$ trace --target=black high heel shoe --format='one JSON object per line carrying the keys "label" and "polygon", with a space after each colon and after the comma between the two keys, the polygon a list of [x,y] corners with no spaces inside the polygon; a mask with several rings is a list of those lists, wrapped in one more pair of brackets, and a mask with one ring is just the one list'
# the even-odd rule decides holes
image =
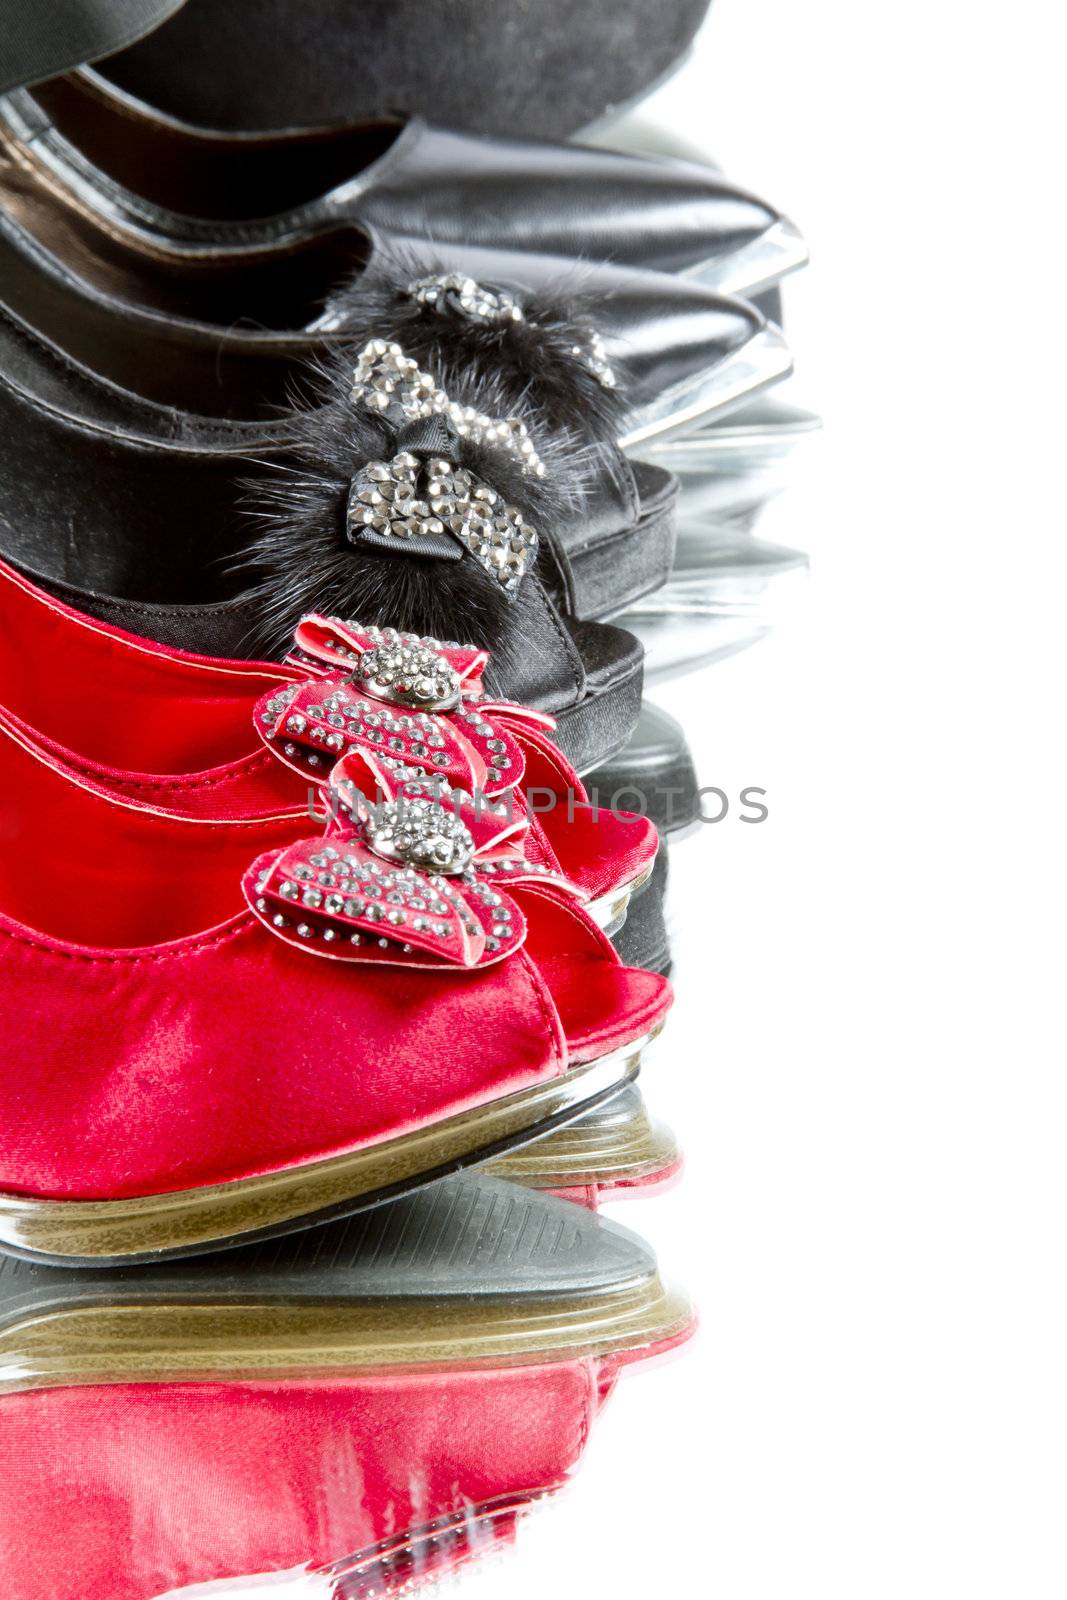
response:
{"label": "black high heel shoe", "polygon": [[[46,288],[33,280],[39,271],[92,302],[81,315],[107,310],[129,322],[124,343],[146,340],[180,346],[211,376],[213,406],[239,416],[286,393],[285,361],[303,360],[346,331],[351,318],[365,330],[369,307],[432,275],[455,273],[491,285],[555,319],[574,301],[595,329],[606,360],[626,379],[617,389],[618,443],[627,450],[707,423],[783,378],[792,364],[781,334],[747,303],[721,297],[689,279],[606,264],[472,246],[401,239],[341,217],[329,227],[213,244],[168,241],[124,220],[71,171],[63,178],[41,161],[42,142],[24,143],[0,127],[0,201],[9,223],[2,277],[10,302],[33,313]],[[182,400],[172,354],[161,374],[165,399],[196,406],[199,399]]]}
{"label": "black high heel shoe", "polygon": [[708,9],[708,0],[663,0],[654,8],[623,0],[576,6],[569,0],[542,0],[534,7],[517,0],[494,0],[492,7],[461,0],[394,0],[388,7],[354,0],[190,0],[182,13],[154,37],[108,61],[103,69],[112,79],[175,114],[229,128],[258,128],[348,120],[397,106],[463,128],[562,138],[604,113],[639,96],[670,71],[689,47]]}
{"label": "black high heel shoe", "polygon": [[357,224],[383,237],[426,240],[442,251],[469,246],[680,273],[712,289],[728,282],[734,294],[768,286],[808,258],[796,228],[771,206],[696,163],[663,161],[576,145],[555,145],[452,131],[411,117],[385,116],[340,125],[228,135],[181,122],[121,92],[90,70],[6,98],[1,115],[25,155],[115,227],[142,232],[152,240],[190,244],[200,250],[288,244]]}

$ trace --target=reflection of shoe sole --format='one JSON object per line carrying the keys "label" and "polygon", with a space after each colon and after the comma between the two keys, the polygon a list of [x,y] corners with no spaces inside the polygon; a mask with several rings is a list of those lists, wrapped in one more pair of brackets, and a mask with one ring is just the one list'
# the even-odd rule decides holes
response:
{"label": "reflection of shoe sole", "polygon": [[594,1187],[599,1191],[649,1184],[675,1174],[682,1157],[674,1133],[650,1119],[639,1089],[632,1084],[608,1103],[548,1137],[497,1160],[487,1169],[492,1175],[535,1188],[551,1190]]}
{"label": "reflection of shoe sole", "polygon": [[631,898],[651,880],[655,867],[655,860],[639,873],[621,885],[594,900],[587,902],[584,909],[598,927],[610,933],[618,932],[624,922]]}
{"label": "reflection of shoe sole", "polygon": [[637,1074],[646,1038],[551,1080],[393,1140],[281,1172],[196,1189],[123,1200],[59,1201],[0,1195],[0,1247],[29,1259],[83,1266],[142,1263],[290,1232],[334,1216],[348,1215],[422,1186],[441,1176],[490,1159],[570,1121],[615,1094]]}
{"label": "reflection of shoe sole", "polygon": [[527,1364],[648,1350],[684,1337],[693,1319],[687,1300],[663,1287],[652,1252],[636,1236],[569,1203],[481,1177],[451,1179],[358,1219],[326,1225],[267,1249],[251,1245],[226,1253],[127,1271],[72,1272],[5,1262],[0,1269],[0,1390],[157,1381],[237,1382],[265,1376],[317,1377],[375,1369]]}
{"label": "reflection of shoe sole", "polygon": [[[783,401],[773,394],[732,412],[681,438],[670,438],[654,446],[654,459],[683,480],[679,508],[684,517],[707,509],[722,510],[722,495],[715,501],[709,492],[701,499],[694,495],[689,480],[706,475],[725,478],[728,486],[749,484],[760,473],[782,465],[798,448],[819,434],[823,423],[817,414]],[[750,488],[749,501],[754,497]]]}
{"label": "reflection of shoe sole", "polygon": [[753,398],[771,385],[784,379],[792,371],[792,357],[783,335],[773,324],[767,324],[738,349],[696,380],[665,391],[632,415],[630,426],[619,445],[625,450],[698,427],[713,415],[721,415]]}
{"label": "reflection of shoe sole", "polygon": [[512,1541],[519,1523],[537,1501],[529,1495],[512,1494],[490,1501],[466,1505],[458,1512],[442,1516],[318,1568],[303,1567],[293,1574],[293,1588],[289,1587],[286,1574],[275,1571],[214,1580],[169,1590],[154,1600],[251,1600],[265,1592],[277,1596],[320,1596],[322,1600],[380,1600],[388,1595],[399,1599],[417,1590],[436,1593],[436,1579],[453,1575],[476,1560],[481,1560]]}

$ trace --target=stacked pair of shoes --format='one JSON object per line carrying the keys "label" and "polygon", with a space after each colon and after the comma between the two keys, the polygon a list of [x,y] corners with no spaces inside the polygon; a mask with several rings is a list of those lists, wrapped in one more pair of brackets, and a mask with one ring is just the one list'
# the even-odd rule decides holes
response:
{"label": "stacked pair of shoes", "polygon": [[[667,1183],[681,1164],[675,1139],[650,1119],[635,1079],[670,1010],[660,836],[693,820],[695,781],[679,730],[642,701],[642,644],[606,618],[637,607],[672,574],[678,489],[669,450],[720,451],[726,414],[750,405],[790,369],[782,334],[738,290],[764,291],[803,258],[795,231],[770,208],[704,170],[589,149],[476,137],[393,116],[312,131],[222,134],[177,120],[86,67],[0,99],[0,749],[0,978],[7,1016],[0,1107],[0,1440],[17,1467],[0,1508],[0,1574],[8,1600],[142,1600],[252,1574],[302,1573],[337,1597],[404,1592],[509,1540],[522,1510],[567,1479],[620,1372],[687,1339],[693,1315],[637,1236],[597,1215],[602,1199]],[[602,800],[628,788],[683,796],[669,814],[639,815]]]}

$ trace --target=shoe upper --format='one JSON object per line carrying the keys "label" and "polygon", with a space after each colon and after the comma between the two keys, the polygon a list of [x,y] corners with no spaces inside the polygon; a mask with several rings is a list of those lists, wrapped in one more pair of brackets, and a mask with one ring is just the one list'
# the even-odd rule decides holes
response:
{"label": "shoe upper", "polygon": [[3,724],[5,780],[1,829],[21,844],[0,862],[0,955],[7,1012],[20,1023],[8,1036],[9,1068],[0,1077],[0,1190],[42,1198],[122,1198],[230,1181],[372,1145],[537,1084],[648,1033],[669,1005],[669,985],[655,975],[623,968],[611,946],[580,912],[538,894],[521,896],[528,937],[512,956],[477,968],[360,965],[322,958],[271,935],[242,904],[240,878],[262,852],[291,840],[290,824],[211,827],[120,800],[36,750],[9,720]]}
{"label": "shoe upper", "polygon": [[[388,317],[391,307],[380,298],[383,283],[394,291],[436,273],[456,272],[530,300],[580,301],[620,379],[616,394],[619,439],[669,431],[679,414],[709,417],[784,376],[788,359],[759,310],[692,280],[586,252],[555,251],[545,244],[503,246],[471,233],[405,231],[366,219],[324,222],[301,230],[298,238],[269,233],[259,241],[242,225],[231,240],[185,245],[111,216],[94,185],[42,168],[38,141],[27,147],[9,135],[0,141],[0,172],[19,197],[3,218],[5,302],[20,315],[39,314],[48,292],[58,333],[42,330],[72,353],[128,386],[210,416],[262,417],[282,402],[299,363],[319,353],[354,320]],[[95,359],[88,343],[95,324],[107,355]]]}
{"label": "shoe upper", "polygon": [[708,282],[781,221],[775,209],[699,164],[652,159],[584,146],[463,133],[412,119],[393,118],[288,134],[217,134],[161,115],[89,72],[8,97],[6,119],[57,170],[63,169],[82,190],[93,190],[110,214],[166,237],[205,245],[281,238],[356,221],[386,235],[595,260],[671,272],[701,272]]}
{"label": "shoe upper", "polygon": [[[9,465],[0,474],[4,555],[77,606],[133,632],[212,655],[263,655],[263,606],[248,548],[260,525],[249,513],[249,479],[263,486],[292,443],[292,419],[240,421],[196,413],[136,394],[12,315],[0,320],[0,455]],[[541,525],[544,559],[527,576],[513,606],[491,612],[510,622],[515,644],[497,687],[501,693],[555,712],[607,695],[620,671],[640,683],[640,656],[628,635],[587,622],[580,635],[569,613],[568,556],[554,514]],[[330,608],[392,620],[426,633],[444,632],[433,612],[455,613],[471,586],[465,568],[452,602],[442,600],[436,578],[418,588],[410,617],[402,617],[387,563],[361,560],[345,541],[346,480],[313,472],[327,498],[325,517],[309,520],[311,540],[326,539],[310,554],[283,528],[281,594],[290,578],[301,587],[285,604],[281,640],[311,603],[323,559],[345,588],[354,580],[367,586],[366,605],[348,604],[340,591],[326,596]],[[647,541],[652,574],[660,571],[674,533],[669,506],[657,510],[660,539]],[[612,747],[577,731],[571,748],[586,763]],[[109,350],[139,349],[132,331],[121,324],[112,329]],[[647,531],[636,517],[632,496],[622,495],[621,521],[636,535]],[[626,585],[636,593],[651,581],[643,567]],[[479,622],[480,643],[499,643],[483,620]],[[607,493],[616,493],[614,476],[608,470],[599,475]],[[81,340],[90,336],[89,319],[77,328]],[[347,404],[337,413],[342,430],[347,426]],[[602,581],[596,586],[600,605],[606,603]],[[574,454],[560,434],[560,452]],[[359,463],[350,451],[349,477]]]}
{"label": "shoe upper", "polygon": [[[255,736],[254,709],[284,684],[301,682],[301,671],[287,663],[243,663],[195,656],[144,641],[70,609],[0,561],[0,702],[10,720],[48,755],[106,789],[175,816],[229,823],[291,819],[294,838],[308,828],[309,778],[293,772]],[[642,875],[655,858],[659,840],[653,823],[609,804],[590,808],[578,777],[550,741],[528,729],[520,735],[530,811],[532,858],[561,871],[593,898]],[[66,692],[70,681],[92,684],[92,707]]]}

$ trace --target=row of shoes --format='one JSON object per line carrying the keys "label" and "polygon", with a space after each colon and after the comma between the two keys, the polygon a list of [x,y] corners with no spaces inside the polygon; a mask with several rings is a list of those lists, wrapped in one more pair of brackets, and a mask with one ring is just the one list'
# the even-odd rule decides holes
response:
{"label": "row of shoes", "polygon": [[[805,258],[797,231],[771,208],[706,169],[593,149],[480,138],[397,117],[309,132],[226,135],[177,121],[85,68],[0,98],[0,977],[7,1021],[0,1088],[0,1439],[18,1468],[0,1506],[0,1574],[7,1600],[145,1600],[251,1574],[313,1573],[336,1600],[405,1592],[508,1542],[524,1509],[568,1478],[620,1373],[687,1340],[694,1315],[637,1236],[598,1215],[604,1200],[672,1181],[682,1161],[675,1138],[651,1119],[635,1080],[669,1018],[664,839],[695,821],[698,789],[682,730],[642,699],[643,643],[662,672],[716,653],[700,611],[734,611],[758,580],[745,534],[779,461],[811,421],[767,394],[791,368],[781,329],[756,304]],[[637,790],[643,816],[613,802]]]}

